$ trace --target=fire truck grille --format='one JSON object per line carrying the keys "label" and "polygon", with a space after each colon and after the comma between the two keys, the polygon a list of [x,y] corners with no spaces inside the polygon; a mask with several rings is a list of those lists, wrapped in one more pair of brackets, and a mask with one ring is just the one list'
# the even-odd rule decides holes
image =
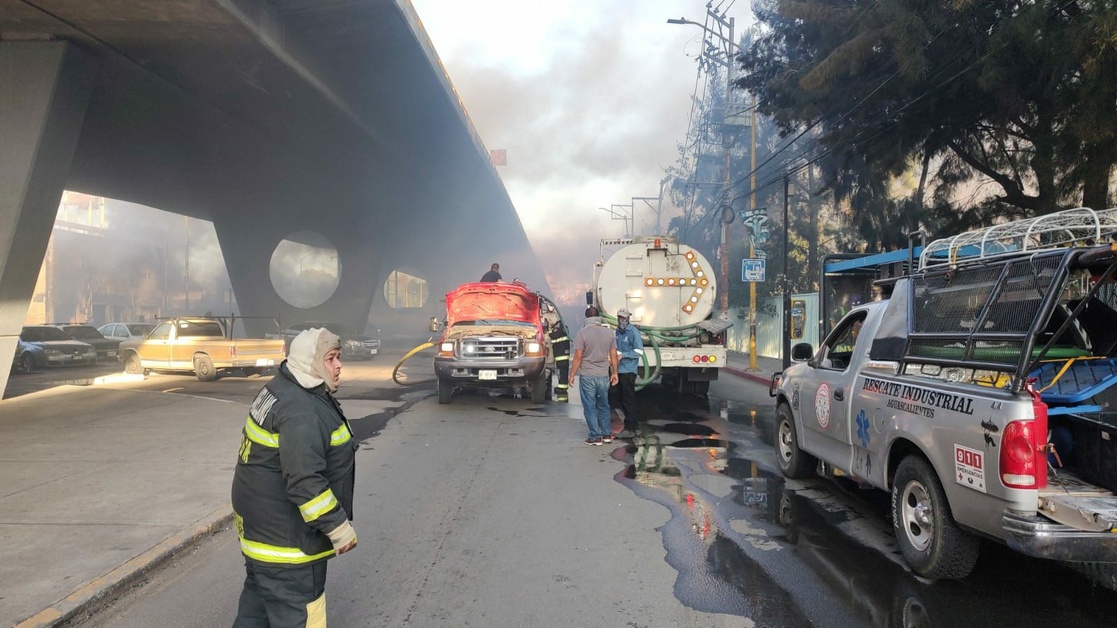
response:
{"label": "fire truck grille", "polygon": [[520,357],[519,342],[518,338],[467,338],[462,340],[460,347],[461,357],[476,359],[503,360],[514,359]]}

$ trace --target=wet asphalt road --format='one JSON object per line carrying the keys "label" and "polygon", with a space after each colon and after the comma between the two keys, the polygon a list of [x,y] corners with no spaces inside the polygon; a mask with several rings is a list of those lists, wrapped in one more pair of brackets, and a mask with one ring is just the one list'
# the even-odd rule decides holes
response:
{"label": "wet asphalt road", "polygon": [[[629,497],[620,499],[620,538],[643,539],[639,545],[621,541],[627,560],[638,551],[649,573],[671,576],[670,592],[681,605],[698,613],[692,625],[833,626],[996,626],[1034,623],[1081,626],[1108,625],[1117,613],[1117,595],[1067,566],[1021,557],[996,544],[986,542],[974,573],[960,582],[926,582],[905,570],[892,539],[885,494],[827,480],[785,481],[778,472],[772,448],[773,413],[765,389],[756,384],[728,376],[712,386],[710,399],[679,398],[653,386],[640,393],[644,434],[632,443],[617,442],[608,454],[612,462],[596,471],[602,482],[616,482]],[[515,542],[518,511],[543,508],[536,502],[555,498],[541,488],[526,495],[515,481],[506,483],[516,494],[516,505],[501,503],[501,486],[490,487],[491,509],[468,503],[466,519],[489,515],[509,528],[492,530],[496,539],[464,544],[453,552],[440,552],[436,574],[422,552],[414,552],[415,563],[409,564],[408,536],[390,535],[412,523],[414,539],[427,538],[429,521],[449,499],[455,477],[512,457],[499,440],[490,444],[461,442],[455,455],[442,450],[440,458],[416,462],[412,474],[428,473],[427,494],[369,493],[358,510],[394,513],[372,517],[384,530],[368,531],[368,522],[356,521],[367,542],[397,545],[378,551],[371,567],[341,560],[331,565],[329,591],[331,620],[337,625],[432,625],[436,616],[413,612],[425,606],[418,599],[437,578],[460,571],[460,578],[499,580],[500,564],[515,557],[474,554],[500,552],[502,533]],[[233,534],[215,537],[78,626],[208,626],[229,624],[243,573]],[[395,399],[399,405],[382,415],[359,418],[354,424],[365,449],[396,446],[377,439],[391,419],[408,420],[408,412],[434,418],[450,409],[436,405],[431,386],[400,388],[392,386],[361,391],[366,398]],[[520,600],[548,625],[680,625],[655,614],[627,619],[562,614],[541,597]],[[458,419],[527,421],[536,411],[509,397],[467,398],[453,409]],[[153,386],[208,395],[251,396],[260,380],[229,378],[205,385],[183,376],[165,376]],[[638,583],[642,577],[620,574],[594,594],[626,597],[626,578]],[[507,625],[512,615],[495,610],[475,625]],[[394,360],[386,358],[379,365],[366,364],[370,379],[381,379]],[[364,467],[370,477],[358,479],[358,488],[372,484],[388,469]],[[406,443],[409,458],[428,455],[428,449],[412,439]],[[540,412],[577,414],[576,407],[551,403]],[[652,503],[666,509],[667,516],[641,517]],[[581,467],[553,469],[552,473],[584,473]],[[435,536],[454,546],[451,530]],[[384,579],[409,585],[396,591]],[[560,575],[555,586],[569,586]],[[441,592],[452,597],[453,585]]]}

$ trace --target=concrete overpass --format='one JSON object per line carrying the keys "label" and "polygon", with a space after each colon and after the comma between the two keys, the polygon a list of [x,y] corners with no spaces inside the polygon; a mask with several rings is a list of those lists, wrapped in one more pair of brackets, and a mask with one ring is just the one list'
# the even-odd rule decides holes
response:
{"label": "concrete overpass", "polygon": [[[394,268],[412,268],[429,281],[434,299],[462,281],[475,281],[493,260],[533,286],[546,288],[545,278],[511,202],[412,5],[406,0],[0,0],[0,293],[0,395],[64,189],[130,201],[213,222],[242,315],[280,313],[285,320],[333,320],[362,326],[374,304],[384,305],[381,285]],[[299,309],[283,301],[269,280],[269,261],[278,243],[303,230],[318,232],[337,248],[341,269],[337,291],[317,308]]]}

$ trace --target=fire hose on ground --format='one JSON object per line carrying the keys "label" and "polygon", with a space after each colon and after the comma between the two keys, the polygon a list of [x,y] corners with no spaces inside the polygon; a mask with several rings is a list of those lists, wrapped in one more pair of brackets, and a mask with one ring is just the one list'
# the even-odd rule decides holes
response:
{"label": "fire hose on ground", "polygon": [[396,364],[392,372],[392,379],[397,385],[406,386],[416,385],[431,382],[426,379],[414,382],[401,382],[398,378],[399,370],[408,359],[428,348],[432,347],[436,344],[432,338],[424,343],[415,347],[406,353]]}

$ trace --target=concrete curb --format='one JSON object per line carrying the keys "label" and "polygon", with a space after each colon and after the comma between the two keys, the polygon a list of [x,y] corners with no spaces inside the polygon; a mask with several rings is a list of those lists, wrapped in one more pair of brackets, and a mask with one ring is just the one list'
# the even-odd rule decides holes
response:
{"label": "concrete curb", "polygon": [[184,551],[193,547],[206,538],[226,528],[234,519],[230,503],[207,515],[190,527],[171,535],[155,546],[130,560],[121,566],[83,585],[69,595],[43,610],[17,624],[14,628],[42,628],[59,626],[109,600],[116,594],[126,589],[140,578]]}
{"label": "concrete curb", "polygon": [[725,366],[723,370],[733,375],[767,386],[770,384],[772,373],[765,373],[761,371],[753,372],[735,367]]}

